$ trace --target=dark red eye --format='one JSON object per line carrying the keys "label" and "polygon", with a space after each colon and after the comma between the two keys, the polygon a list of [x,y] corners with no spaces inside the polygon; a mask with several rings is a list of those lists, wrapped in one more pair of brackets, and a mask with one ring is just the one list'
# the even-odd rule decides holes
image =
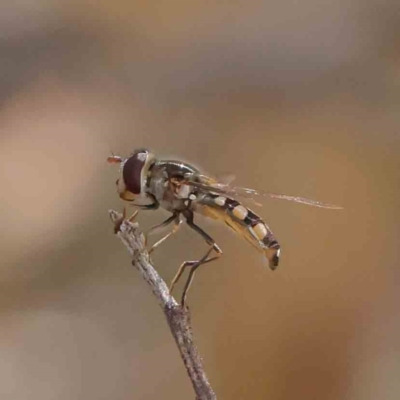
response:
{"label": "dark red eye", "polygon": [[146,162],[147,158],[148,152],[141,151],[136,153],[129,158],[125,163],[123,169],[123,178],[126,186],[129,191],[135,194],[140,194],[142,186],[142,170]]}

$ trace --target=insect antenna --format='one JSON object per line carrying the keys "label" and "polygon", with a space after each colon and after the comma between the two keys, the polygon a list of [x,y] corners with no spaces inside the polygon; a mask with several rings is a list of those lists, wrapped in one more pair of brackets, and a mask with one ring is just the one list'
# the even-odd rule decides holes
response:
{"label": "insect antenna", "polygon": [[110,164],[121,164],[123,160],[122,157],[115,155],[113,154],[115,153],[111,153],[111,155],[107,157],[107,162]]}

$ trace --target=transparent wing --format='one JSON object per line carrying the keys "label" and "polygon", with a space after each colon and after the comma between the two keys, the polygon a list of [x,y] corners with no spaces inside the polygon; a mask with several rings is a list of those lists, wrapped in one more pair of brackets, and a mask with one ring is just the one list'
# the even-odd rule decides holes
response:
{"label": "transparent wing", "polygon": [[234,186],[224,183],[219,182],[212,178],[199,174],[186,176],[186,184],[190,186],[196,187],[202,191],[225,195],[225,196],[237,198],[246,198],[253,201],[257,205],[261,205],[254,199],[257,198],[264,197],[276,199],[280,199],[327,209],[337,209],[335,210],[343,209],[343,207],[318,201],[301,197],[282,194],[279,194],[247,188]]}

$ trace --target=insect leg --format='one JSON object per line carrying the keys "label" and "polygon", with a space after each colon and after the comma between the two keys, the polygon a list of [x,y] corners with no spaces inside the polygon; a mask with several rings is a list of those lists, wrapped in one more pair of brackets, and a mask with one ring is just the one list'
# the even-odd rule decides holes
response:
{"label": "insect leg", "polygon": [[155,243],[149,250],[149,254],[154,251],[157,247],[167,239],[173,234],[177,232],[180,226],[181,222],[180,218],[179,217],[179,213],[174,213],[173,215],[166,220],[160,224],[153,227],[147,232],[146,237],[146,242],[147,244],[147,239],[149,235],[154,233],[158,230],[163,228],[167,226],[171,223],[174,222],[174,226],[171,232],[170,232]]}
{"label": "insect leg", "polygon": [[175,212],[173,214],[164,221],[161,223],[150,228],[146,235],[148,235],[156,233],[163,228],[167,226],[171,223],[177,219],[178,219],[179,213]]}
{"label": "insect leg", "polygon": [[156,198],[152,195],[147,193],[147,197],[149,197],[153,202],[149,204],[143,205],[135,204],[134,201],[136,200],[132,200],[128,203],[131,205],[142,210],[157,210],[160,206],[160,205]]}
{"label": "insect leg", "polygon": [[119,232],[121,225],[122,224],[124,220],[128,220],[129,222],[133,222],[137,215],[139,211],[135,211],[129,218],[126,218],[127,210],[125,206],[123,209],[122,217],[117,220],[114,224],[114,233],[116,234]]}
{"label": "insect leg", "polygon": [[[189,275],[184,287],[182,296],[181,300],[181,304],[184,305],[186,299],[187,293],[193,280],[196,269],[201,265],[208,263],[217,259],[222,255],[222,251],[220,248],[212,238],[198,226],[193,222],[193,212],[190,210],[185,210],[183,213],[187,220],[188,225],[194,230],[201,235],[204,239],[210,246],[210,247],[202,258],[196,261],[186,261],[181,265],[170,286],[170,291],[172,291],[175,285],[181,276],[183,272],[186,267],[190,266],[191,268]],[[209,257],[212,251],[214,251],[218,254],[210,258]]]}
{"label": "insect leg", "polygon": [[152,203],[147,205],[140,205],[132,203],[131,205],[138,208],[142,210],[157,210],[159,207],[159,203],[157,202]]}
{"label": "insect leg", "polygon": [[[148,196],[152,198],[153,202],[153,203],[146,205],[138,205],[133,202],[133,201],[128,203],[129,206],[133,206],[142,210],[157,210],[160,206],[158,202],[153,196]],[[114,227],[114,233],[118,233],[120,229],[122,223],[126,218],[127,210],[127,206],[125,206],[123,210],[123,214],[121,218],[117,221],[115,222]],[[128,218],[128,221],[132,222],[134,220],[138,213],[138,211],[135,211],[132,216]]]}
{"label": "insect leg", "polygon": [[[184,287],[181,299],[181,305],[184,306],[186,301],[187,294],[192,283],[194,278],[194,274],[196,270],[199,266],[213,261],[219,259],[222,254],[223,253],[216,253],[219,254],[215,256],[207,259],[202,259],[197,262],[193,265],[191,269],[187,280]],[[212,249],[214,248],[211,248],[207,255],[208,256]]]}
{"label": "insect leg", "polygon": [[136,218],[137,214],[138,216],[139,211],[137,210],[128,218],[127,219],[128,222],[133,222]]}
{"label": "insect leg", "polygon": [[208,263],[215,260],[219,258],[222,253],[216,253],[219,255],[206,259],[209,255],[213,249],[213,247],[211,247],[207,252],[205,258],[204,256],[201,260],[193,261],[184,261],[179,268],[178,271],[175,276],[171,282],[169,289],[170,292],[172,293],[173,290],[175,285],[180,278],[185,268],[189,266],[192,267],[196,266],[202,259],[201,265]]}

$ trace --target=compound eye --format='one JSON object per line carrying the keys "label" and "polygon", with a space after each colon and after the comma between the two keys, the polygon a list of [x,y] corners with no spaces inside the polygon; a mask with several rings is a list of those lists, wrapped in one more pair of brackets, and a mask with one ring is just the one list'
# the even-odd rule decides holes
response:
{"label": "compound eye", "polygon": [[142,171],[146,163],[148,152],[141,151],[136,153],[129,158],[125,163],[123,167],[123,177],[127,190],[137,195],[141,195],[142,183]]}

